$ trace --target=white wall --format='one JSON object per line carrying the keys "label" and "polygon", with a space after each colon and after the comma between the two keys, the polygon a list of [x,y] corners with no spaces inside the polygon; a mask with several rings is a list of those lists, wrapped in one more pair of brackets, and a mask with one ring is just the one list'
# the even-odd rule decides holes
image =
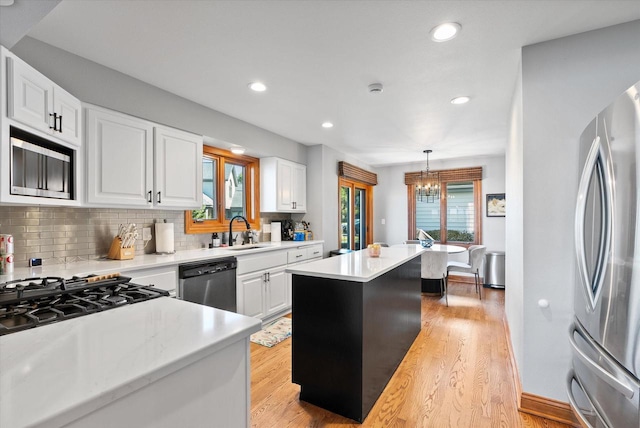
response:
{"label": "white wall", "polygon": [[[407,187],[404,183],[404,172],[420,171],[425,168],[426,162],[377,168],[380,185],[376,189],[374,204],[374,241],[386,242],[391,245],[401,243],[408,238],[407,193]],[[490,157],[449,159],[444,161],[430,160],[430,170],[439,170],[481,166],[483,170],[482,191],[482,239],[488,250],[499,251],[505,251],[505,217],[498,217],[486,218],[486,193],[505,193],[505,158],[501,156]],[[507,194],[507,208],[509,205],[509,194]],[[384,218],[385,224],[381,224]]]}
{"label": "white wall", "polygon": [[119,72],[34,39],[26,37],[13,47],[12,51],[29,64],[84,102],[95,104],[146,119],[206,136],[205,145],[213,139],[225,143],[242,145],[248,149],[247,154],[258,157],[267,156],[277,156],[304,164],[306,163],[306,146],[258,127],[195,103]]}
{"label": "white wall", "polygon": [[[353,157],[346,155],[327,146],[317,145],[308,148],[307,171],[307,200],[308,212],[305,216],[306,221],[311,222],[311,227],[316,238],[325,240],[324,246],[325,256],[330,251],[340,248],[339,241],[339,232],[340,224],[339,220],[338,177],[338,161],[344,161],[375,173],[377,170]],[[376,185],[374,191],[374,203],[379,193]]]}
{"label": "white wall", "polygon": [[523,176],[522,95],[521,65],[513,94],[509,133],[506,152],[506,189],[508,197],[508,215],[506,219],[506,251],[505,282],[509,286],[505,288],[505,313],[509,323],[512,347],[518,368],[522,367],[523,361],[523,342],[524,338],[523,329],[523,278],[524,250],[523,209],[524,199]]}
{"label": "white wall", "polygon": [[[509,236],[508,243],[517,245],[517,238],[523,241],[523,296],[521,309],[517,300],[507,299],[508,324],[519,327],[512,330],[513,343],[522,343],[520,372],[524,392],[566,401],[564,380],[571,361],[567,329],[573,316],[573,282],[574,278],[573,217],[579,170],[577,162],[577,144],[581,132],[596,114],[626,89],[640,79],[640,57],[638,48],[640,39],[640,20],[534,45],[523,48],[522,71],[522,126],[518,125],[518,107],[514,108],[513,128],[508,159],[509,164],[507,181],[518,187],[521,170],[523,203],[521,216],[523,235]],[[537,303],[542,297],[551,303],[548,309],[539,308]],[[519,263],[507,257],[508,271],[511,275],[518,267],[509,263]],[[522,157],[516,145],[520,131],[522,135]],[[509,233],[518,233],[519,226],[509,224]],[[522,321],[515,319],[522,313]]]}

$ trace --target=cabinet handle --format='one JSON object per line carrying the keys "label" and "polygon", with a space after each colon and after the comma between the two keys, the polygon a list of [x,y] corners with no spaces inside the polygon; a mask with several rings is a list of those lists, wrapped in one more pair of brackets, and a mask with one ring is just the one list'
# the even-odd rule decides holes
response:
{"label": "cabinet handle", "polygon": [[148,203],[152,203],[152,192],[150,189],[148,192]]}
{"label": "cabinet handle", "polygon": [[293,209],[296,209],[296,202],[293,202]]}
{"label": "cabinet handle", "polygon": [[161,202],[161,193],[160,190],[157,194],[158,197],[157,198],[159,205]]}
{"label": "cabinet handle", "polygon": [[53,126],[49,125],[49,129],[54,129],[52,130],[57,131],[57,127],[56,129],[57,123],[57,113],[50,113],[49,115],[50,119],[53,115]]}
{"label": "cabinet handle", "polygon": [[302,257],[302,254],[298,254],[300,255],[296,255],[296,258],[298,258]]}
{"label": "cabinet handle", "polygon": [[62,129],[62,115],[60,115],[58,116],[59,122],[59,128],[56,130],[61,133],[63,132]]}

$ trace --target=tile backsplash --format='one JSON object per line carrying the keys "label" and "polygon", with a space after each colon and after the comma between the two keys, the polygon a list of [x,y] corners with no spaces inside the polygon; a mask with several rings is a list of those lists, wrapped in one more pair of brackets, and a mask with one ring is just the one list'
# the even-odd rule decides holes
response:
{"label": "tile backsplash", "polygon": [[[14,255],[16,267],[26,267],[30,258],[42,258],[45,264],[69,263],[84,260],[90,260],[106,256],[113,238],[117,233],[119,225],[125,223],[136,223],[140,237],[136,242],[136,255],[155,252],[155,235],[153,224],[158,221],[174,222],[174,245],[176,251],[208,247],[211,234],[184,234],[184,211],[127,209],[82,208],[31,206],[0,206],[0,233],[14,235]],[[153,239],[145,245],[142,238],[142,227],[151,227]],[[263,222],[270,223],[270,217],[282,218],[283,215],[261,214]]]}

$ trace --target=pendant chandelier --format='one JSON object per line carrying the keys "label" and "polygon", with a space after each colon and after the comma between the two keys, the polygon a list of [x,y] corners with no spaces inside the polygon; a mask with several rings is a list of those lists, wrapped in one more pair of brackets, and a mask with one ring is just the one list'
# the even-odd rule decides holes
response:
{"label": "pendant chandelier", "polygon": [[429,154],[433,151],[428,149],[422,152],[427,154],[427,163],[426,170],[420,171],[420,177],[418,182],[416,185],[416,197],[420,202],[425,201],[428,203],[433,203],[440,198],[440,180],[438,172],[431,172],[429,169]]}

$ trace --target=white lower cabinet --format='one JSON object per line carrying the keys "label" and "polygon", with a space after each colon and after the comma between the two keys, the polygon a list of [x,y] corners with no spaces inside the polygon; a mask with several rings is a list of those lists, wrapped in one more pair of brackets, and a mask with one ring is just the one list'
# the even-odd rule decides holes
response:
{"label": "white lower cabinet", "polygon": [[131,283],[142,285],[151,285],[156,288],[168,291],[172,297],[175,297],[177,288],[178,279],[176,266],[163,266],[163,267],[143,269],[123,273],[124,276],[131,277]]}
{"label": "white lower cabinet", "polygon": [[287,251],[283,250],[243,256],[238,256],[237,281],[237,292],[238,312],[244,315],[259,318],[264,320],[287,311],[290,307],[287,298],[287,279],[285,271],[287,264]]}
{"label": "white lower cabinet", "polygon": [[266,312],[265,314],[267,317],[274,314],[287,309],[289,305],[287,299],[287,283],[285,270],[286,266],[284,266],[267,272],[267,285],[266,283],[267,292],[265,295],[265,306]]}
{"label": "white lower cabinet", "polygon": [[238,289],[241,295],[242,308],[239,308],[240,313],[249,316],[264,319],[287,309],[288,304],[287,299],[287,284],[285,271],[286,265],[274,268],[255,272],[243,275],[238,275],[237,280]]}
{"label": "white lower cabinet", "polygon": [[[297,248],[297,249],[288,251],[288,258],[289,262],[288,267],[290,267],[322,259],[323,249],[323,244],[316,244],[310,246]],[[292,274],[286,272],[286,292],[287,306],[292,307]]]}

